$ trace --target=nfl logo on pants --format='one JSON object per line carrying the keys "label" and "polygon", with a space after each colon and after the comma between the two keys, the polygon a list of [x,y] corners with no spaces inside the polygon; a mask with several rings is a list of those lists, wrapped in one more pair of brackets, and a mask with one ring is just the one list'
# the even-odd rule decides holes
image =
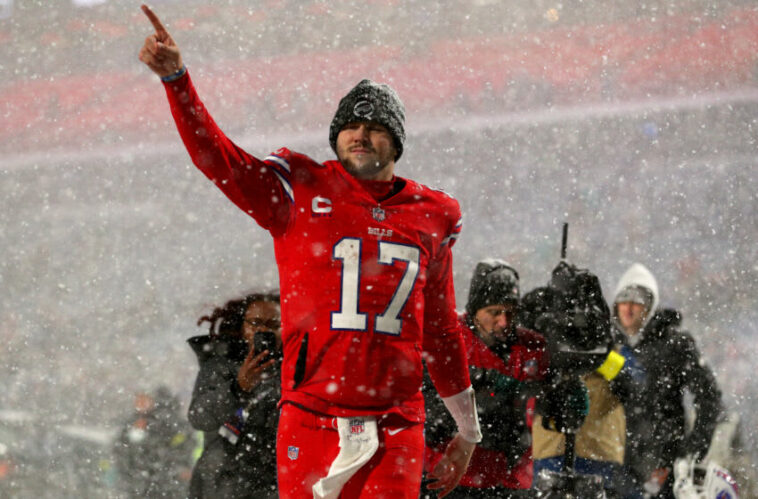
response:
{"label": "nfl logo on pants", "polygon": [[358,434],[363,433],[365,428],[363,419],[354,419],[350,420],[350,430],[351,434]]}
{"label": "nfl logo on pants", "polygon": [[299,452],[299,448],[295,446],[288,446],[287,455],[290,460],[295,460],[298,458]]}

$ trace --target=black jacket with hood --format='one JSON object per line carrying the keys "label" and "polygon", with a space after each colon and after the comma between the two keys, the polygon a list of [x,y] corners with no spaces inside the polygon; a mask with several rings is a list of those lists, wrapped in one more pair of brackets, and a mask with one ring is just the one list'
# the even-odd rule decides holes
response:
{"label": "black jacket with hood", "polygon": [[188,414],[188,418],[193,427],[204,432],[204,450],[193,471],[190,492],[190,498],[208,498],[212,497],[261,499],[277,497],[276,488],[276,434],[278,419],[277,405],[280,397],[280,370],[278,362],[267,370],[264,379],[249,393],[242,391],[237,382],[237,373],[248,352],[248,345],[246,341],[239,339],[203,335],[190,338],[188,342],[197,356],[200,369],[196,379]]}
{"label": "black jacket with hood", "polygon": [[[627,439],[626,462],[644,479],[656,468],[671,466],[677,457],[692,454],[701,457],[707,452],[713,431],[722,412],[721,395],[714,375],[700,354],[691,334],[681,329],[681,315],[672,309],[657,309],[658,299],[658,288],[652,275],[643,265],[635,264],[622,278],[616,290],[616,297],[628,286],[643,286],[652,293],[653,299],[650,308],[656,312],[650,314],[641,332],[632,341],[623,333],[618,335],[625,338],[628,346],[646,371],[646,386],[642,397],[637,398],[638,404],[633,407],[627,407]],[[696,411],[695,421],[692,430],[688,431],[686,421],[685,392],[690,392]],[[614,299],[613,315],[618,325],[616,302]]]}

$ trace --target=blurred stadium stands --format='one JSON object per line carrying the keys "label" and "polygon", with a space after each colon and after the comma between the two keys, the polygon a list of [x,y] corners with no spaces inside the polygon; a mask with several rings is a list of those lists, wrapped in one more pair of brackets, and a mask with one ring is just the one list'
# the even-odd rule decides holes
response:
{"label": "blurred stadium stands", "polygon": [[[287,131],[323,121],[348,86],[366,75],[393,82],[415,117],[437,118],[454,112],[497,113],[554,106],[624,101],[634,99],[722,92],[755,85],[758,74],[758,8],[738,4],[709,12],[676,11],[653,14],[635,9],[606,9],[566,9],[566,18],[546,19],[544,12],[514,29],[492,21],[513,2],[452,2],[452,12],[424,11],[416,1],[374,0],[371,24],[349,20],[350,2],[297,2],[273,1],[256,2],[256,8],[233,5],[163,2],[156,6],[183,49],[190,69],[215,118],[228,130]],[[0,152],[8,153],[62,147],[95,147],[102,144],[131,143],[149,132],[153,139],[173,136],[164,105],[156,105],[157,82],[136,60],[136,51],[150,27],[136,7],[113,1],[92,8],[30,8],[21,3],[10,18],[0,21],[0,37],[4,46],[0,63],[6,76],[0,84]],[[456,9],[470,20],[455,26]],[[305,15],[305,20],[287,23],[296,14]]]}

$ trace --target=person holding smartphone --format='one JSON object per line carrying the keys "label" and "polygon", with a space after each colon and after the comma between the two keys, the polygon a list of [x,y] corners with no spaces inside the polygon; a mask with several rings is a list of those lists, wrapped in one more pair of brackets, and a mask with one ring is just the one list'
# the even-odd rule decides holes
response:
{"label": "person holding smartphone", "polygon": [[281,342],[279,296],[274,293],[252,293],[240,299],[231,300],[208,316],[201,317],[197,324],[210,323],[208,334],[193,337],[187,340],[198,358],[199,368],[187,417],[194,428],[204,433],[204,449],[193,470],[189,497],[262,498],[277,497],[276,480],[276,432],[278,421],[277,405],[281,394],[280,386]]}

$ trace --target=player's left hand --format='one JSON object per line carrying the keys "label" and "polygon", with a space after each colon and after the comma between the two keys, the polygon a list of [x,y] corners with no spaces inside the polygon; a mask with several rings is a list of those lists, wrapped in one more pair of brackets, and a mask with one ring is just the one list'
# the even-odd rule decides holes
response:
{"label": "player's left hand", "polygon": [[448,445],[443,456],[430,474],[430,478],[435,480],[426,486],[431,490],[438,490],[438,497],[443,498],[452,491],[458,484],[465,473],[476,445],[463,438],[460,434],[458,433]]}

